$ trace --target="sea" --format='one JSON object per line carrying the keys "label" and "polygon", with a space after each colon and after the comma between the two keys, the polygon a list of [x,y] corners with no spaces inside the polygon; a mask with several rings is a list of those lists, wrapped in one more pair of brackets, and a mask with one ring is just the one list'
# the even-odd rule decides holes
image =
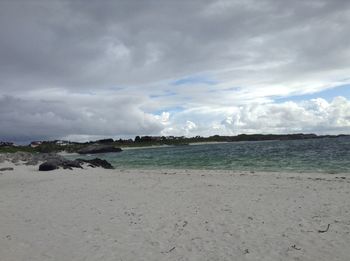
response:
{"label": "sea", "polygon": [[115,153],[97,154],[84,156],[84,158],[93,158],[97,157],[108,160],[115,168],[120,169],[130,168],[135,169],[197,169],[220,170],[247,171],[280,172],[336,173],[350,173],[350,137],[339,137],[337,138],[329,138],[298,140],[290,140],[282,141],[278,140],[266,141],[256,141],[202,144],[193,145],[153,147],[133,149],[127,149],[119,153]]}

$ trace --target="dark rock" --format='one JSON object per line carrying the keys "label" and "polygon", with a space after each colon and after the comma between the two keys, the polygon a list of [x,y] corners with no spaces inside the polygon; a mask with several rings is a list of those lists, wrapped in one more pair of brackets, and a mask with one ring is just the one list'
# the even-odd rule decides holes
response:
{"label": "dark rock", "polygon": [[47,161],[43,163],[39,166],[39,171],[49,171],[54,170],[59,168],[58,162],[54,160],[51,160]]}
{"label": "dark rock", "polygon": [[107,169],[113,169],[113,167],[108,161],[97,158],[89,160],[81,159],[72,160],[53,158],[55,159],[50,159],[43,163],[39,166],[39,171],[48,171],[57,169],[61,167],[64,169],[82,168],[82,163],[87,163],[92,167],[101,167]]}
{"label": "dark rock", "polygon": [[91,164],[94,167],[101,167],[107,169],[114,169],[114,168],[108,161],[97,158],[89,160],[83,159],[77,159],[78,162],[84,163],[88,163],[90,167]]}
{"label": "dark rock", "polygon": [[58,158],[53,158],[55,159],[50,159],[39,166],[39,171],[47,171],[57,169],[61,167],[65,169],[80,168],[82,168],[81,164],[79,161],[75,160],[69,160]]}
{"label": "dark rock", "polygon": [[116,152],[120,152],[123,150],[115,147],[111,145],[91,145],[89,146],[88,146],[79,150],[78,151],[79,154],[88,154],[105,153]]}
{"label": "dark rock", "polygon": [[6,167],[4,168],[0,168],[0,171],[12,171],[15,169],[11,167]]}
{"label": "dark rock", "polygon": [[61,163],[63,164],[61,164],[64,169],[81,168],[82,168],[81,163],[79,161],[75,160],[65,160],[65,161]]}

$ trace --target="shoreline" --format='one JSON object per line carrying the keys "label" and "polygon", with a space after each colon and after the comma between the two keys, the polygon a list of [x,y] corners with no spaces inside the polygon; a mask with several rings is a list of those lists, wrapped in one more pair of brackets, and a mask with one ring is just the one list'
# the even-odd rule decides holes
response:
{"label": "shoreline", "polygon": [[268,174],[294,175],[296,176],[300,175],[304,176],[306,175],[315,176],[319,175],[342,176],[346,176],[350,178],[350,172],[339,172],[325,171],[321,172],[313,171],[287,171],[281,170],[283,171],[274,170],[276,171],[268,170],[270,171],[262,170],[241,170],[235,169],[237,170],[227,169],[193,168],[180,168],[148,167],[150,168],[144,167],[126,167],[118,166],[113,169],[118,170],[122,170],[139,171],[137,170],[154,172],[163,171],[176,171],[180,172],[189,171],[194,173],[199,172],[205,172],[214,173],[225,174],[229,173],[234,174],[257,174],[261,175]]}
{"label": "shoreline", "polygon": [[5,260],[121,260],[311,260],[347,260],[350,255],[350,223],[348,217],[350,210],[349,198],[350,188],[350,176],[337,174],[277,173],[166,169],[158,170],[113,169],[91,168],[68,170],[60,169],[47,172],[38,172],[36,166],[15,165],[11,163],[1,163],[0,167],[13,165],[14,171],[0,171],[0,224],[0,256]]}
{"label": "shoreline", "polygon": [[134,167],[136,168],[128,167],[116,167],[113,169],[108,170],[101,167],[96,167],[92,168],[88,166],[83,166],[83,169],[76,168],[70,169],[57,168],[56,170],[40,172],[39,170],[39,166],[42,162],[35,165],[26,165],[26,161],[21,161],[14,163],[8,160],[4,160],[6,161],[0,162],[0,168],[14,168],[14,170],[18,169],[24,172],[28,168],[35,169],[33,170],[42,173],[65,172],[68,174],[75,171],[87,171],[89,172],[95,170],[106,171],[125,172],[123,171],[130,172],[153,173],[172,172],[177,172],[177,174],[190,173],[194,175],[198,174],[198,175],[204,172],[211,175],[248,175],[252,176],[257,175],[273,175],[290,176],[313,177],[319,176],[332,177],[337,177],[344,176],[350,180],[350,172],[328,173],[330,172],[319,172],[291,171],[272,171],[250,170],[215,169],[187,168],[149,167]]}
{"label": "shoreline", "polygon": [[[146,165],[141,167],[123,166],[114,166],[114,170],[120,170],[143,171],[165,171],[169,170],[181,172],[182,171],[187,171],[198,172],[203,171],[207,172],[224,173],[233,173],[256,174],[254,173],[263,174],[274,174],[278,173],[286,175],[313,175],[311,176],[320,175],[333,175],[331,176],[341,175],[350,176],[350,172],[339,172],[331,170],[314,171],[310,170],[277,170],[273,170],[249,169],[239,169],[217,168],[187,168],[183,167],[175,168],[159,166],[148,166]],[[14,167],[23,165],[27,165],[28,159],[22,158],[20,157],[16,158],[15,163],[10,157],[4,160],[0,158],[0,167]],[[75,153],[60,152],[55,154],[65,158],[66,159],[71,160],[70,156],[74,156],[74,160],[78,156],[81,158],[86,158],[87,155],[82,155]],[[90,158],[99,158],[100,154],[89,154]],[[40,160],[36,163],[42,163],[47,160]],[[40,164],[37,164],[38,169]],[[31,162],[29,165],[33,165]]]}

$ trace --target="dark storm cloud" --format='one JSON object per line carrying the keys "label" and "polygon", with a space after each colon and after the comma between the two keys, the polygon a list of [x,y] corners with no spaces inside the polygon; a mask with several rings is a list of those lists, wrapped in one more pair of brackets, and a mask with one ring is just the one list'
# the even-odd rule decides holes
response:
{"label": "dark storm cloud", "polygon": [[69,88],[104,87],[119,84],[137,84],[194,73],[201,71],[223,69],[232,66],[280,60],[284,58],[294,59],[300,66],[288,66],[288,71],[299,71],[298,67],[319,66],[342,66],[346,59],[339,59],[341,55],[345,55],[349,44],[349,31],[346,26],[349,21],[349,1],[184,1],[180,3],[172,1],[73,1],[9,1],[1,3],[0,27],[1,35],[0,45],[2,85],[23,88],[24,80],[34,87],[52,85]]}
{"label": "dark storm cloud", "polygon": [[131,135],[136,135],[140,132],[147,134],[156,134],[161,130],[162,126],[154,116],[144,113],[133,104],[138,101],[131,98],[112,97],[108,98],[104,97],[102,103],[100,97],[73,97],[69,99],[49,100],[15,98],[11,96],[0,96],[0,118],[1,122],[0,135],[1,139],[23,142],[33,139],[47,139],[64,138],[70,135],[75,135],[92,136],[96,135],[114,137],[124,133]]}

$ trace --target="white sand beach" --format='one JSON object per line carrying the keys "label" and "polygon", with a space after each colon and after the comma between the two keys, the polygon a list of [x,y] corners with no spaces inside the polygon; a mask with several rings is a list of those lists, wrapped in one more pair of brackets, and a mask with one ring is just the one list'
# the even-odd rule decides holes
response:
{"label": "white sand beach", "polygon": [[0,259],[4,261],[77,260],[149,260],[304,260],[339,260],[348,261],[350,256],[350,175],[270,173],[248,173],[224,171],[180,170],[108,170],[96,168],[39,172],[35,166],[15,166],[9,163],[1,163],[0,167],[13,166],[14,171],[1,171],[0,178]]}

